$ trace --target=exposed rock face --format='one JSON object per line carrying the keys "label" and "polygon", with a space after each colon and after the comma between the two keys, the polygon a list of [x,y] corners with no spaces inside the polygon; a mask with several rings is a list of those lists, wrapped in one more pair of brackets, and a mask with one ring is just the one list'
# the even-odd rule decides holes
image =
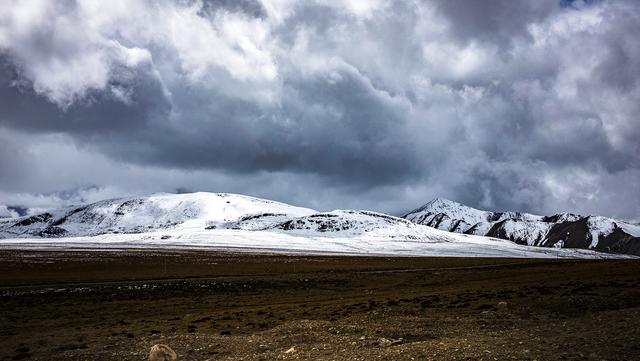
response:
{"label": "exposed rock face", "polygon": [[583,216],[569,213],[565,213],[548,216],[541,216],[517,212],[494,212],[479,210],[448,200],[438,198],[402,216],[413,222],[452,232],[487,236],[510,240],[519,244],[534,246],[592,249],[609,252],[640,255],[640,226],[630,223],[597,216]]}
{"label": "exposed rock face", "polygon": [[149,361],[174,361],[178,358],[176,353],[169,346],[162,344],[157,344],[152,346],[150,350],[149,357]]}

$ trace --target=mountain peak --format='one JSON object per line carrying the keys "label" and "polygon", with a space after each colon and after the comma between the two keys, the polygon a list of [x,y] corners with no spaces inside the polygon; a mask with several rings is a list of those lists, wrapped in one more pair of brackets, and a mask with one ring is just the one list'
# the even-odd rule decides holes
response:
{"label": "mountain peak", "polygon": [[460,203],[442,197],[438,197],[420,207],[417,211],[429,211],[438,213],[447,210],[472,209],[472,208]]}
{"label": "mountain peak", "polygon": [[560,213],[549,216],[540,216],[528,213],[514,212],[493,212],[480,210],[446,199],[438,197],[402,217],[415,223],[453,232],[480,235],[505,239],[528,245],[550,247],[560,245],[561,247],[595,249],[621,253],[640,254],[640,229],[637,225],[599,216],[585,216],[569,213]]}
{"label": "mountain peak", "polygon": [[443,213],[450,217],[452,216],[461,219],[466,219],[470,222],[472,221],[476,223],[487,219],[488,213],[442,197],[438,197],[403,216],[405,218],[415,218],[416,216],[423,215],[439,214]]}
{"label": "mountain peak", "polygon": [[440,197],[437,197],[424,205],[450,205],[463,206],[463,204],[444,198]]}

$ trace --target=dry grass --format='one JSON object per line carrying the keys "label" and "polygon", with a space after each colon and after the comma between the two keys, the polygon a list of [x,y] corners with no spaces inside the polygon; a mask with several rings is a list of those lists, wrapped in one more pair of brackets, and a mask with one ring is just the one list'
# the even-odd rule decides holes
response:
{"label": "dry grass", "polygon": [[570,359],[621,360],[640,359],[640,261],[545,261],[490,259],[261,256],[200,252],[137,251],[133,252],[3,252],[0,256],[0,343],[0,359],[81,360],[146,360],[151,346],[158,343],[170,345],[183,360],[263,360],[286,359],[365,360],[383,359],[410,360],[529,360]]}

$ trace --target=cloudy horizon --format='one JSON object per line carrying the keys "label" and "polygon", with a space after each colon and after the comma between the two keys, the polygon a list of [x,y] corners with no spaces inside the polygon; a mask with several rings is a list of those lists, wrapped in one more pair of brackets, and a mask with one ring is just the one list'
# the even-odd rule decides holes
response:
{"label": "cloudy horizon", "polygon": [[0,13],[0,213],[20,209],[36,210],[107,198],[163,192],[209,191],[246,194],[322,210],[357,208],[399,214],[441,196],[478,208],[547,214],[571,212],[640,221],[640,13],[640,1],[500,0],[478,2],[451,0],[407,1],[310,0],[112,1],[41,1],[10,1]]}

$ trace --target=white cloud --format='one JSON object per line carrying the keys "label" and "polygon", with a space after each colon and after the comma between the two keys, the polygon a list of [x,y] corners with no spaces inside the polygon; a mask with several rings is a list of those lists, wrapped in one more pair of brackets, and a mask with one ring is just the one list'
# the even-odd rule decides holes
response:
{"label": "white cloud", "polygon": [[1,205],[0,203],[0,218],[11,217],[16,217],[20,215],[15,211],[8,208],[7,207],[6,205]]}
{"label": "white cloud", "polygon": [[[260,19],[232,13],[220,12],[207,19],[199,14],[202,4],[198,2],[187,5],[121,1],[109,2],[81,0],[76,3],[62,3],[46,1],[13,1],[4,8],[9,10],[0,14],[0,47],[13,58],[26,78],[32,82],[34,90],[62,107],[67,107],[91,90],[102,90],[109,87],[109,83],[122,81],[119,67],[134,68],[156,62],[172,61],[163,56],[174,51],[187,77],[193,81],[214,82],[221,76],[214,74],[219,70],[227,72],[233,81],[246,82],[236,94],[248,93],[257,84],[261,96],[269,92],[264,87],[278,80],[278,68],[270,52],[269,25]],[[221,89],[235,84],[217,84]],[[273,100],[278,94],[268,94],[268,100]],[[160,66],[160,76],[166,67]]]}

